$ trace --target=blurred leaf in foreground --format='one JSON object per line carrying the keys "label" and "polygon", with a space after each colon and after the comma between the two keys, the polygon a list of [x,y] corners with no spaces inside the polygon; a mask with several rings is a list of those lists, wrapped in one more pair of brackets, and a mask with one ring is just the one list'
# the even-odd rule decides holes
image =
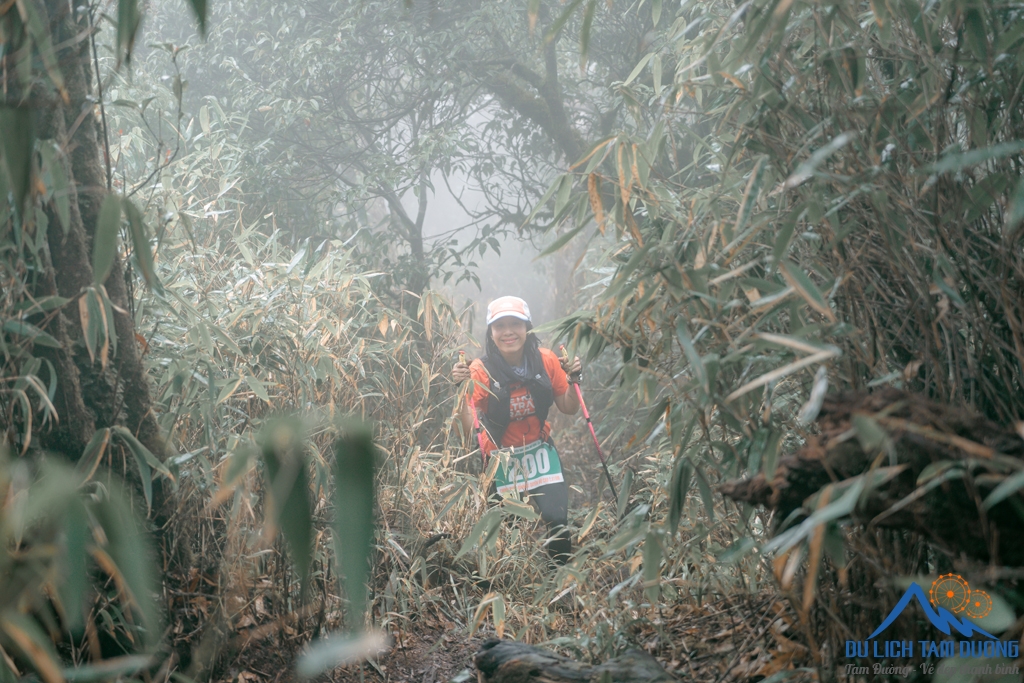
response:
{"label": "blurred leaf in foreground", "polygon": [[267,533],[273,536],[280,527],[291,552],[302,583],[304,597],[308,589],[309,573],[312,561],[313,532],[306,457],[303,441],[303,430],[298,418],[280,418],[269,423],[260,436],[260,443],[269,481],[268,498]]}
{"label": "blurred leaf in foreground", "polygon": [[351,606],[350,617],[352,631],[362,631],[366,604],[366,584],[369,571],[369,557],[373,542],[374,524],[374,484],[375,472],[372,430],[368,425],[358,422],[347,422],[340,425],[341,435],[335,443],[335,526],[334,530],[337,557],[346,592]]}

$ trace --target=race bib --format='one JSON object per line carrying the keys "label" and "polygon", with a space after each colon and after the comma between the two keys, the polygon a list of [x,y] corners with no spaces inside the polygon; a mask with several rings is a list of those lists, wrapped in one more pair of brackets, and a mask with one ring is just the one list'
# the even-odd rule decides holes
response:
{"label": "race bib", "polygon": [[531,490],[543,485],[564,481],[560,461],[556,450],[552,444],[540,440],[521,448],[493,450],[491,456],[499,459],[495,477],[497,492],[503,496],[511,494],[515,491],[521,492]]}

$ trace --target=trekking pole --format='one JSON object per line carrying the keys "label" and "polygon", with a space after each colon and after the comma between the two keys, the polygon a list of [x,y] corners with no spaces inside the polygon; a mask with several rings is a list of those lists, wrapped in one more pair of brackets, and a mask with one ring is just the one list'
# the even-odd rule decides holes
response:
{"label": "trekking pole", "polygon": [[[471,388],[465,399],[471,411],[473,418],[474,433],[476,436],[484,467],[486,467],[486,457],[484,454],[484,447],[483,438],[477,413],[472,402],[472,397],[475,387]],[[459,350],[459,362],[465,364],[466,362],[466,356],[465,351]]]}
{"label": "trekking pole", "polygon": [[[596,450],[609,483],[611,490],[616,501],[618,500],[618,495],[604,456],[598,441],[591,418],[584,401],[580,385],[579,380],[574,380],[570,375],[570,381],[575,387],[577,396],[586,422],[588,426],[594,442]],[[569,360],[568,354],[564,345],[560,345],[563,360],[568,364]]]}

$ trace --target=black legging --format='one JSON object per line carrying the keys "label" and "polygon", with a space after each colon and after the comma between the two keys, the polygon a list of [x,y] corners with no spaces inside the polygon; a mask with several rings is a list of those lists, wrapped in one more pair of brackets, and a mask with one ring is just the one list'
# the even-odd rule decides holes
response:
{"label": "black legging", "polygon": [[558,564],[564,564],[572,553],[571,532],[567,525],[568,519],[568,484],[564,481],[551,484],[543,485],[529,491],[530,501],[539,512],[550,533],[558,532],[546,545],[548,555]]}

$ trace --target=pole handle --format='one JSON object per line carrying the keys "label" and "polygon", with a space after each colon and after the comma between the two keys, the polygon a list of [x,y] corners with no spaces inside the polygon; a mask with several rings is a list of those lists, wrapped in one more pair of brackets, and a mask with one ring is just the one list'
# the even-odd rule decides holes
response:
{"label": "pole handle", "polygon": [[[570,374],[567,372],[568,381],[578,387],[582,380],[582,372]],[[571,361],[568,353],[564,344],[560,345],[560,349],[562,356],[562,362],[564,366],[568,366]]]}

